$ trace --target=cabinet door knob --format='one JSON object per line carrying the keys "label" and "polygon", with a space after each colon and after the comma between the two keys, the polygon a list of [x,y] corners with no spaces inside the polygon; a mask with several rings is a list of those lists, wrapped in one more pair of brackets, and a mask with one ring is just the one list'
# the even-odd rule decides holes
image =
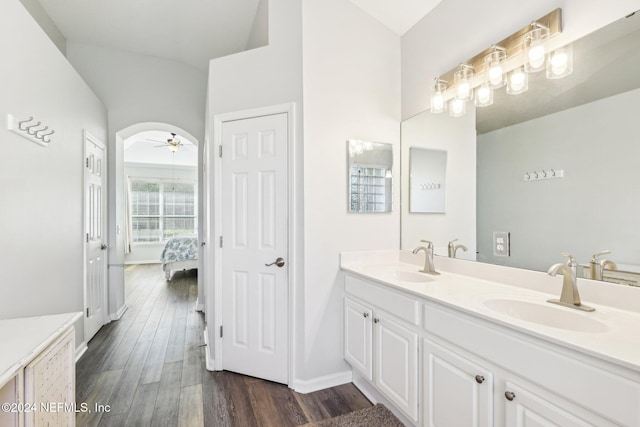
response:
{"label": "cabinet door knob", "polygon": [[513,401],[516,396],[514,392],[508,391],[506,391],[505,394],[506,399],[510,401]]}
{"label": "cabinet door knob", "polygon": [[379,321],[379,319],[378,318],[374,318],[374,323],[378,323]]}
{"label": "cabinet door knob", "polygon": [[369,313],[365,312],[363,313],[363,317],[367,318],[369,315]]}
{"label": "cabinet door knob", "polygon": [[482,384],[483,383],[485,379],[484,377],[480,375],[477,375],[476,374],[475,379],[478,384]]}

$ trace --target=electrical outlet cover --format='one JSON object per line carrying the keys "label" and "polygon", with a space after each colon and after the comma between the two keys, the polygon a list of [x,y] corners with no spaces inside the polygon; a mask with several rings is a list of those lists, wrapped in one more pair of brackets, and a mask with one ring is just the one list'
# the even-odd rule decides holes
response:
{"label": "electrical outlet cover", "polygon": [[494,256],[506,257],[510,257],[510,232],[497,231],[493,233],[493,250]]}

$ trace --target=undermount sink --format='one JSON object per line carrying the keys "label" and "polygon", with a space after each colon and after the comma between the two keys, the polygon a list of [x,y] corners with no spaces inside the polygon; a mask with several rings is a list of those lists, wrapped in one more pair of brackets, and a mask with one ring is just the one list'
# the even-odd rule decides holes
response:
{"label": "undermount sink", "polygon": [[390,269],[388,270],[383,270],[383,275],[393,280],[409,282],[421,283],[430,282],[436,279],[424,273],[419,273],[421,272],[406,270]]}
{"label": "undermount sink", "polygon": [[609,326],[602,322],[593,318],[593,314],[577,311],[572,311],[573,309],[556,306],[548,303],[543,300],[540,302],[532,302],[515,299],[503,298],[494,298],[483,301],[483,305],[492,311],[509,316],[513,318],[550,327],[579,332],[602,333],[606,332],[610,330]]}

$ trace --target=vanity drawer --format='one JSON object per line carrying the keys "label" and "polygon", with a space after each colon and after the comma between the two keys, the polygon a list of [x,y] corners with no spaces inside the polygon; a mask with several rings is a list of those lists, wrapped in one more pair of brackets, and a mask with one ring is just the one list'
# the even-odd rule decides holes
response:
{"label": "vanity drawer", "polygon": [[419,313],[420,305],[418,300],[395,292],[394,291],[378,285],[373,282],[367,281],[345,274],[345,292],[374,305],[397,317],[406,321],[414,325],[419,325],[420,321],[420,317]]}

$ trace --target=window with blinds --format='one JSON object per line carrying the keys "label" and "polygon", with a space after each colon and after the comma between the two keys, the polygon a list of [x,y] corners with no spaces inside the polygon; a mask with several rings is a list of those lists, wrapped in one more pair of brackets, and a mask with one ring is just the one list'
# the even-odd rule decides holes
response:
{"label": "window with blinds", "polygon": [[131,179],[130,184],[130,194],[132,237],[134,243],[155,242],[160,242],[177,235],[188,234],[195,234],[197,230],[197,211],[196,188],[195,183],[173,183],[160,181],[140,179]]}

